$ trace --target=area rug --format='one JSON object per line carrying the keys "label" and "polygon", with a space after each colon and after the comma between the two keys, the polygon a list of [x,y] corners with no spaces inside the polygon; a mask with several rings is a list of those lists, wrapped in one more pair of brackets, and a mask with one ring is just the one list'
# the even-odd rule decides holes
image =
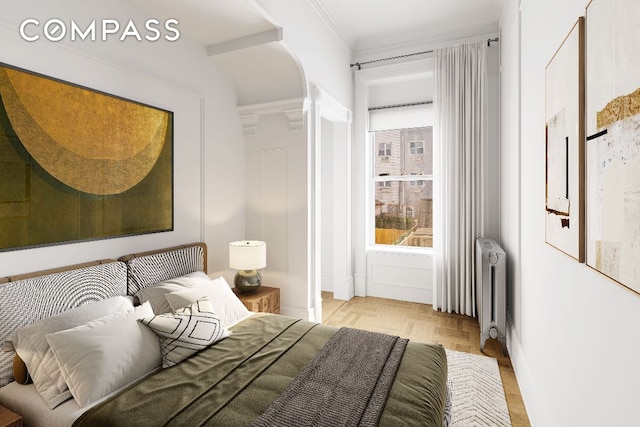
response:
{"label": "area rug", "polygon": [[497,359],[490,357],[455,351],[447,349],[448,371],[451,386],[452,404],[450,426],[457,427],[483,426],[498,427],[511,427],[509,414],[499,370]]}

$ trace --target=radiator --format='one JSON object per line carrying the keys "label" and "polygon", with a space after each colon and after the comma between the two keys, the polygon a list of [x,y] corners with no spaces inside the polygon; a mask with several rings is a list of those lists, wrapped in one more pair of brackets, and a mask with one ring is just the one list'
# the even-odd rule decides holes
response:
{"label": "radiator", "polygon": [[507,355],[506,340],[506,253],[493,239],[482,237],[476,240],[476,295],[478,316],[480,328],[480,350],[484,351],[486,339],[497,339],[502,347],[503,354]]}

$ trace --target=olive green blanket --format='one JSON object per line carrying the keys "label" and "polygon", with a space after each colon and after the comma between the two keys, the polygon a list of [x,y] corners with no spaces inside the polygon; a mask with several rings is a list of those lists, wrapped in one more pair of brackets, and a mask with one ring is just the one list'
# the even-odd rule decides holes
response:
{"label": "olive green blanket", "polygon": [[253,425],[254,427],[293,426],[301,427],[376,426],[383,410],[392,384],[408,340],[385,334],[349,328],[340,328],[297,376],[280,396],[258,419]]}
{"label": "olive green blanket", "polygon": [[[271,405],[339,329],[278,315],[256,315],[241,322],[232,328],[232,335],[175,366],[157,372],[124,390],[115,396],[88,410],[75,422],[73,426],[216,426],[250,426]],[[413,425],[441,427],[444,414],[447,373],[446,354],[441,346],[409,342],[406,348],[379,422],[381,426]]]}

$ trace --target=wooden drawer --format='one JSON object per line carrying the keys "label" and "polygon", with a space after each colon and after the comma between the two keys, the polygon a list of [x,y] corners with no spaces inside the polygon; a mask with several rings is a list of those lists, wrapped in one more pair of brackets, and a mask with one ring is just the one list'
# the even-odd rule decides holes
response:
{"label": "wooden drawer", "polygon": [[280,288],[275,288],[262,286],[254,292],[250,293],[241,293],[238,289],[234,288],[233,289],[237,296],[250,311],[257,312],[263,312],[275,314],[280,314]]}

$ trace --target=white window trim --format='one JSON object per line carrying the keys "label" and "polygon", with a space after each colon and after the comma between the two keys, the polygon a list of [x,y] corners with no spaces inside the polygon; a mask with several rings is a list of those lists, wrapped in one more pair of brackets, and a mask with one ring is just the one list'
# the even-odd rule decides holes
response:
{"label": "white window trim", "polygon": [[[378,150],[378,143],[371,141],[367,126],[366,140],[367,142],[365,151],[366,155],[366,184],[367,192],[365,209],[367,213],[367,218],[365,232],[365,251],[383,251],[422,254],[431,254],[434,248],[422,247],[416,247],[375,244],[375,212],[375,195],[376,187],[380,181],[417,181],[416,176],[408,174],[398,176],[394,175],[376,176],[374,170],[376,156],[373,155],[373,150]],[[371,70],[373,74],[382,73],[379,75],[380,80],[384,80],[396,78],[407,78],[401,76],[410,75],[431,74],[431,72],[425,72],[424,70],[432,69],[429,63],[431,59],[419,61],[422,68],[415,68],[406,64],[400,64],[399,68],[401,77],[393,77],[394,72],[392,71],[388,74],[381,70]],[[433,175],[420,175],[420,180],[428,180],[433,181]],[[375,84],[378,79],[373,78],[364,85]],[[411,141],[412,142],[420,141],[423,143],[422,148],[423,154],[409,154],[412,155],[424,155],[424,140]],[[368,124],[368,116],[364,122]],[[425,127],[433,124],[425,123]],[[368,111],[366,104],[365,105],[365,111]],[[389,69],[394,68],[392,65]]]}
{"label": "white window trim", "polygon": [[429,78],[433,73],[433,56],[423,59],[363,69],[355,71],[354,139],[353,152],[352,182],[356,191],[352,192],[353,214],[354,283],[355,294],[361,296],[367,295],[367,262],[368,254],[374,252],[386,252],[390,254],[402,254],[431,257],[433,252],[430,248],[413,249],[415,248],[383,245],[370,245],[375,240],[372,224],[375,224],[375,210],[370,208],[375,200],[375,190],[371,182],[373,167],[371,148],[372,144],[365,143],[369,137],[368,91],[370,86],[392,80],[402,79]]}
{"label": "white window trim", "polygon": [[[379,251],[397,252],[419,254],[433,254],[433,248],[427,247],[404,246],[383,244],[379,244],[375,243],[375,217],[376,211],[374,202],[375,198],[376,188],[383,189],[379,186],[383,183],[389,183],[394,181],[405,182],[409,182],[411,187],[423,186],[425,181],[433,181],[433,175],[419,175],[415,173],[399,175],[375,175],[375,157],[372,152],[378,152],[378,145],[383,144],[371,140],[371,136],[367,135],[366,151],[368,160],[367,186],[368,190],[368,197],[367,199],[370,204],[366,206],[367,213],[366,244],[366,251]],[[390,190],[391,185],[383,187]],[[423,152],[424,150],[424,140],[420,140],[423,144]],[[418,180],[423,183],[417,185]]]}

